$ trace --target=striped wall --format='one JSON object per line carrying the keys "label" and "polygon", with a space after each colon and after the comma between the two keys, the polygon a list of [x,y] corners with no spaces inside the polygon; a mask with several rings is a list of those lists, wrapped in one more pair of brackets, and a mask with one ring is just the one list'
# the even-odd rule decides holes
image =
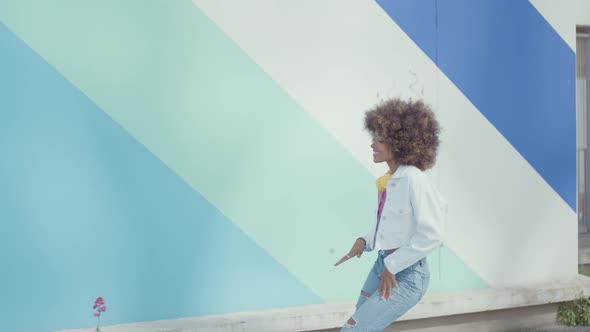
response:
{"label": "striped wall", "polygon": [[92,302],[103,295],[109,308],[102,318],[104,325],[354,300],[373,260],[371,255],[336,268],[332,265],[347,251],[353,240],[370,226],[375,197],[374,179],[385,171],[384,165],[372,164],[369,136],[361,130],[364,111],[387,97],[422,98],[431,104],[444,130],[438,165],[427,173],[450,203],[445,245],[429,257],[432,273],[430,293],[502,286],[519,286],[569,278],[577,274],[574,50],[566,25],[576,13],[570,9],[548,10],[548,1],[350,1],[287,1],[254,0],[243,2],[213,0],[175,1],[58,1],[8,0],[0,2],[0,217],[4,228],[0,234],[1,290],[0,313],[11,313],[1,324],[9,331],[42,331],[93,326]]}

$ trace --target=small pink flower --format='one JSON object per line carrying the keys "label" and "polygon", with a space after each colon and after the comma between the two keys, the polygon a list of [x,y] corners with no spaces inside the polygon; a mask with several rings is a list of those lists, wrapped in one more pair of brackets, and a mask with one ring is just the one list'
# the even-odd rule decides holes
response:
{"label": "small pink flower", "polygon": [[98,297],[95,301],[93,308],[97,312],[93,314],[93,316],[98,318],[97,327],[97,331],[99,331],[99,326],[101,313],[105,312],[107,308],[104,300],[102,297]]}

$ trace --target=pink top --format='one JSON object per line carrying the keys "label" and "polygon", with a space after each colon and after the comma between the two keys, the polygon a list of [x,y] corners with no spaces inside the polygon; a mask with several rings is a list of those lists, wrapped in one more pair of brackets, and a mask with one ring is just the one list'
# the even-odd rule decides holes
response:
{"label": "pink top", "polygon": [[377,220],[375,232],[373,236],[373,243],[375,243],[376,239],[377,232],[379,227],[381,217],[383,208],[385,203],[387,194],[386,190],[382,192],[378,192],[379,197],[379,201],[377,215]]}
{"label": "pink top", "polygon": [[379,197],[378,214],[378,220],[380,220],[384,204],[386,200],[387,195],[387,191],[386,190],[384,191],[379,193]]}

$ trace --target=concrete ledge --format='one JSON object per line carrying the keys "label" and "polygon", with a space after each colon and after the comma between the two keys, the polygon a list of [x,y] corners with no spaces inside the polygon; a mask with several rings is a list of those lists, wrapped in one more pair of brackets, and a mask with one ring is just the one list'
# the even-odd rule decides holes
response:
{"label": "concrete ledge", "polygon": [[[476,331],[495,332],[552,332],[563,331],[563,326],[557,325],[557,314],[559,304],[549,304],[480,312],[430,318],[398,321],[386,328],[384,332],[472,332]],[[322,330],[316,332],[340,332],[339,328]],[[586,328],[578,331],[588,332],[587,326]],[[574,332],[577,330],[570,330],[568,327],[567,332]]]}
{"label": "concrete ledge", "polygon": [[[211,316],[156,321],[108,326],[108,332],[187,332],[206,331],[210,332],[223,331],[270,331],[274,332],[291,331],[309,331],[336,328],[342,325],[354,311],[354,303],[349,302],[286,308]],[[580,275],[570,281],[559,281],[522,288],[497,288],[428,294],[419,304],[400,319],[400,321],[414,320],[514,308],[533,306],[570,301],[581,295],[590,297],[590,278]],[[76,330],[65,330],[61,332],[83,332],[89,329],[78,329]]]}

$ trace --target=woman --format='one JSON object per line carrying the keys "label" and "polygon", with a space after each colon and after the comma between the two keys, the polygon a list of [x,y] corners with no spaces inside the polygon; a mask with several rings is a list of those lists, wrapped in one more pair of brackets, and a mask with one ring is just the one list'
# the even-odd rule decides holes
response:
{"label": "woman", "polygon": [[356,306],[356,311],[340,331],[382,331],[411,308],[416,305],[426,292],[430,277],[426,257],[431,252],[442,244],[442,230],[446,208],[446,203],[429,181],[424,171],[434,166],[439,144],[439,126],[432,111],[421,101],[416,102],[394,99],[382,103],[366,113],[365,120],[365,127],[372,135],[373,162],[377,163],[386,162],[390,170],[377,180],[378,200],[375,225],[364,236],[357,238],[348,254],[334,265],[338,265],[355,256],[360,258],[364,251],[378,250],[378,257],[365,282]]}

